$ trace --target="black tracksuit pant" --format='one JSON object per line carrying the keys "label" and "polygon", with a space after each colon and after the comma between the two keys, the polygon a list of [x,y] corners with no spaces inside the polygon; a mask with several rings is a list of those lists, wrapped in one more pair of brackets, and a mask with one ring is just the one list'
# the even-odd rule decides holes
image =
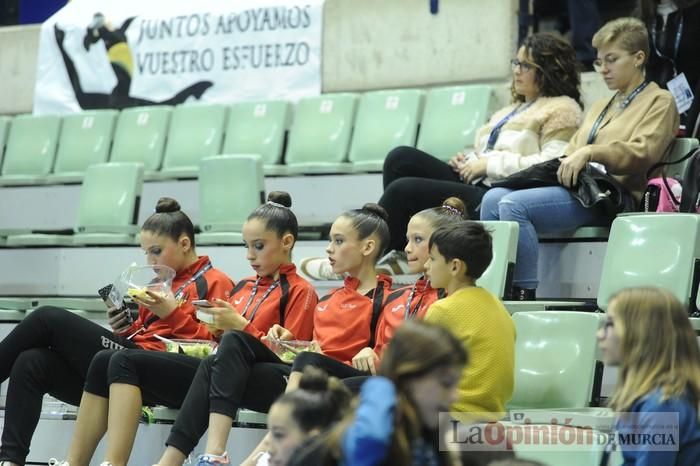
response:
{"label": "black tracksuit pant", "polygon": [[166,444],[176,448],[186,455],[192,451],[208,428],[209,413],[219,413],[235,419],[238,408],[246,408],[261,412],[267,412],[274,401],[284,392],[291,366],[283,363],[270,349],[253,336],[241,331],[231,331],[224,335],[216,354],[204,359],[199,366]]}
{"label": "black tracksuit pant", "polygon": [[460,198],[465,204],[469,218],[480,219],[479,208],[483,196],[487,189],[485,186],[468,184],[461,181],[457,173],[446,163],[413,147],[401,146],[392,150],[386,157],[383,168],[383,182],[384,192],[378,203],[387,210],[389,217],[388,223],[391,237],[389,250],[403,250],[406,244],[405,236],[407,226],[411,216],[424,209],[440,206],[445,199],[454,196]]}
{"label": "black tracksuit pant", "polygon": [[93,322],[60,308],[46,306],[29,313],[0,344],[0,382],[9,379],[0,452],[0,461],[8,461],[23,465],[29,452],[29,447],[40,416],[43,396],[47,393],[64,402],[74,405],[79,404],[88,369],[94,355],[103,349],[138,348],[134,343]]}

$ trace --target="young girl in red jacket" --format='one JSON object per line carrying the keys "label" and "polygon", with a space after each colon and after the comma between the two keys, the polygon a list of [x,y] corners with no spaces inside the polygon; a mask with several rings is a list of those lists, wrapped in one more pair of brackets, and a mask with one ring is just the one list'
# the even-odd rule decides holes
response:
{"label": "young girl in red jacket", "polygon": [[378,367],[378,362],[386,345],[390,341],[398,327],[408,320],[423,319],[428,309],[433,302],[446,296],[445,290],[433,288],[424,274],[425,270],[425,265],[429,257],[429,239],[433,232],[441,227],[456,223],[464,219],[466,208],[465,204],[458,197],[449,197],[440,206],[422,210],[413,216],[408,224],[406,236],[407,244],[405,248],[410,274],[421,274],[420,278],[412,285],[401,288],[391,293],[386,301],[377,331],[375,348],[366,348],[353,358],[353,367],[359,370],[375,374]]}
{"label": "young girl in red jacket", "polygon": [[[256,410],[267,409],[274,400],[284,392],[285,387],[271,383],[270,372],[288,375],[294,369],[280,360],[270,349],[244,332],[238,331],[226,334],[211,365],[203,364],[199,370],[166,443],[168,447],[158,463],[162,466],[181,465],[208,427],[206,454],[199,456],[198,465],[228,465],[228,458],[225,452],[229,433],[238,408],[244,407]],[[376,261],[388,243],[388,229],[385,210],[375,204],[367,204],[362,208],[346,212],[336,219],[331,228],[327,252],[335,272],[347,275],[344,286],[333,291],[317,303],[313,315],[314,326],[312,348],[340,361],[349,363],[353,355],[366,346],[373,346],[374,332],[384,300],[390,289],[390,278],[376,275],[374,268]],[[273,327],[269,333],[270,338],[289,340],[295,337],[282,327]],[[293,383],[298,386],[299,374]]]}
{"label": "young girl in red jacket", "polygon": [[44,306],[27,315],[0,344],[0,382],[10,378],[4,415],[0,461],[12,465],[23,465],[29,450],[30,442],[40,416],[43,394],[48,393],[64,402],[75,405],[79,404],[89,367],[94,355],[101,350],[113,348],[131,348],[143,353],[156,353],[142,349],[163,350],[165,346],[154,336],[158,335],[169,338],[210,338],[210,331],[196,320],[192,300],[224,298],[233,287],[231,280],[222,272],[214,268],[206,256],[198,257],[195,251],[193,224],[174,199],[161,198],[156,207],[156,212],[147,219],[141,229],[141,247],[145,251],[148,264],[169,266],[176,271],[170,296],[150,295],[139,302],[139,315],[135,322],[129,326],[125,313],[110,316],[111,331],[66,309]]}
{"label": "young girl in red jacket", "polygon": [[[426,277],[422,276],[412,285],[401,288],[390,293],[384,300],[384,305],[377,326],[373,345],[368,345],[342,358],[338,358],[331,354],[308,352],[301,355],[296,359],[288,390],[294,388],[297,378],[304,367],[308,365],[320,368],[333,376],[343,379],[360,377],[347,383],[353,388],[364,380],[365,375],[375,374],[384,347],[392,337],[395,329],[405,321],[413,319],[422,319],[430,305],[438,299],[445,296],[444,290],[432,288]],[[445,200],[441,206],[423,210],[412,217],[407,228],[407,244],[405,248],[410,272],[415,274],[424,272],[424,266],[429,256],[428,241],[433,231],[439,227],[464,220],[465,204],[458,198],[452,197]]]}
{"label": "young girl in red jacket", "polygon": [[[239,330],[257,344],[259,337],[266,335],[273,325],[284,324],[293,338],[308,339],[312,335],[313,309],[318,299],[313,287],[298,275],[291,261],[291,252],[298,234],[298,223],[291,209],[291,199],[287,193],[271,192],[267,203],[254,210],[243,225],[242,233],[247,252],[247,258],[257,275],[240,281],[233,289],[228,300],[212,299],[214,307],[198,309],[210,315],[210,329],[218,336],[224,331]],[[99,441],[105,432],[109,432],[105,464],[125,465],[131,453],[142,405],[163,405],[179,409],[202,360],[179,353],[149,353],[126,350],[117,352],[103,359],[98,355],[91,365],[67,462],[73,466],[88,465]],[[266,384],[285,387],[284,374],[273,371],[267,373]],[[211,369],[214,358],[208,358],[200,366]],[[205,409],[200,415],[208,415]]]}

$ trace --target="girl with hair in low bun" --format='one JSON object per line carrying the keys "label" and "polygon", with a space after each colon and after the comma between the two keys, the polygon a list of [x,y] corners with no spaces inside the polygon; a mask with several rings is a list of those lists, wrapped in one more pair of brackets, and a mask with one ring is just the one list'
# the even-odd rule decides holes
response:
{"label": "girl with hair in low bun", "polygon": [[[212,335],[207,327],[196,319],[192,300],[225,298],[230,292],[234,284],[224,273],[213,267],[208,257],[196,255],[193,224],[174,199],[160,198],[154,213],[143,223],[140,235],[141,245],[149,265],[165,265],[176,271],[172,286],[172,293],[164,296],[148,291],[146,296],[133,299],[138,305],[138,317],[132,320],[129,310],[112,308],[107,310],[111,330],[104,328],[65,309],[44,305],[26,316],[0,344],[0,382],[10,377],[0,451],[0,462],[11,465],[24,464],[33,434],[40,416],[43,395],[48,393],[64,402],[74,405],[90,403],[92,412],[107,412],[107,393],[98,396],[90,393],[89,379],[93,363],[105,369],[111,356],[127,348],[142,354],[161,353],[166,347],[157,337],[173,339],[211,339]],[[100,437],[104,427],[100,427],[90,434]],[[86,384],[87,392],[80,398]],[[101,378],[100,383],[106,383],[106,378]]]}

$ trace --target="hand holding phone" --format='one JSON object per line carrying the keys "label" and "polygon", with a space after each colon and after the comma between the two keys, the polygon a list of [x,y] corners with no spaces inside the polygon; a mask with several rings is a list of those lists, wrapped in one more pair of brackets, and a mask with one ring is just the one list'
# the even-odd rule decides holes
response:
{"label": "hand holding phone", "polygon": [[115,333],[122,333],[130,327],[133,321],[132,317],[129,311],[128,307],[124,306],[120,308],[117,307],[110,298],[109,295],[112,289],[112,285],[108,285],[98,290],[99,295],[105,303],[108,309],[107,310],[108,322],[110,326]]}

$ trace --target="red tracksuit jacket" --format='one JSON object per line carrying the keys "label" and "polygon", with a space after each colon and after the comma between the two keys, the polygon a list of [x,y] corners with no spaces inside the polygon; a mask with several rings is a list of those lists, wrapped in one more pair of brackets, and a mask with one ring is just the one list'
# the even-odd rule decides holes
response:
{"label": "red tracksuit jacket", "polygon": [[353,357],[362,349],[368,346],[373,346],[376,334],[376,329],[383,305],[390,292],[391,284],[391,279],[386,276],[380,275],[372,298],[358,293],[359,279],[349,277],[345,279],[343,287],[332,291],[321,299],[317,305],[314,314],[314,339],[319,343],[324,354],[339,361],[350,364]]}
{"label": "red tracksuit jacket", "polygon": [[[385,303],[377,330],[376,344],[374,350],[378,357],[380,357],[386,345],[393,336],[397,328],[404,322],[409,319],[423,319],[430,305],[437,300],[446,296],[444,290],[440,289],[435,289],[430,286],[429,281],[421,277],[415,284],[398,289],[390,293]],[[406,308],[409,299],[411,297],[410,310]]]}
{"label": "red tracksuit jacket", "polygon": [[260,277],[256,293],[251,301],[250,298],[258,276],[251,277],[241,280],[234,288],[228,300],[241,314],[250,299],[250,303],[244,317],[251,322],[242,330],[259,339],[267,334],[268,330],[275,324],[279,324],[291,332],[296,340],[311,340],[313,325],[313,310],[318,301],[318,297],[313,286],[296,273],[296,268],[294,264],[285,264],[279,268],[279,282],[271,292],[267,293],[275,281],[269,277]]}

